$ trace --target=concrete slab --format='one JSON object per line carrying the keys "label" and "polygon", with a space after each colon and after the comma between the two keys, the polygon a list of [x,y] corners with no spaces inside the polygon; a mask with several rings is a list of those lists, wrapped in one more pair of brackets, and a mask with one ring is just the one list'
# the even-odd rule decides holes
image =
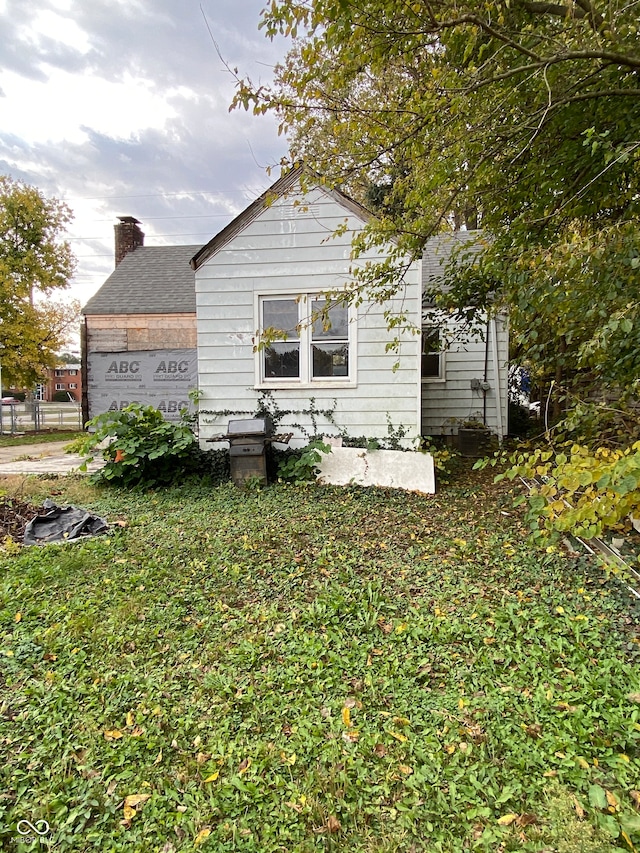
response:
{"label": "concrete slab", "polygon": [[[19,474],[25,475],[32,474],[59,474],[82,473],[78,471],[83,459],[79,454],[64,454],[64,449],[70,441],[26,445],[0,448],[0,477]],[[91,473],[102,468],[104,460],[96,460],[88,466],[87,473]]]}
{"label": "concrete slab", "polygon": [[397,488],[429,494],[435,494],[435,474],[433,457],[429,454],[412,451],[368,450],[356,448],[333,447],[328,454],[324,454],[319,466],[318,482],[335,485],[348,485],[375,486]]}

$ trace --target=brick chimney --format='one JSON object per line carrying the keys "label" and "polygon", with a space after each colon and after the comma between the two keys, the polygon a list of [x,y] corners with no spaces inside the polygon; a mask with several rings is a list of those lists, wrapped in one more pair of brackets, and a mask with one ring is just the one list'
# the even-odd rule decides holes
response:
{"label": "brick chimney", "polygon": [[114,226],[115,238],[115,266],[117,267],[127,254],[144,245],[144,234],[139,227],[140,222],[135,217],[129,216],[119,216],[120,223]]}

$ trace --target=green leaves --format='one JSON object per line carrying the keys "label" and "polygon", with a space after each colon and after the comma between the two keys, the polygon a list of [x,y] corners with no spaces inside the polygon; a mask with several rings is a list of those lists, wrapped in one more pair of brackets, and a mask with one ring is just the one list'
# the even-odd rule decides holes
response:
{"label": "green leaves", "polygon": [[527,501],[529,509],[528,518],[533,527],[550,533],[567,532],[587,538],[600,537],[604,532],[622,528],[628,521],[629,514],[640,515],[640,441],[623,450],[601,447],[591,450],[586,446],[575,444],[554,456],[551,452],[540,449],[513,455],[506,476],[512,479],[519,476],[539,483],[531,488]]}
{"label": "green leaves", "polygon": [[56,845],[72,850],[79,837],[96,848],[123,852],[166,847],[259,853],[336,848],[362,853],[425,847],[435,853],[466,849],[539,851],[546,849],[603,853],[640,840],[637,817],[640,795],[638,651],[625,605],[589,563],[531,549],[519,516],[508,509],[510,482],[497,489],[483,473],[463,472],[436,496],[277,484],[256,493],[194,482],[157,491],[99,490],[82,480],[36,480],[28,486],[37,495],[61,490],[61,498],[128,521],[111,536],[65,548],[26,550],[0,558],[0,703],[3,731],[0,777],[3,842],[25,814],[48,820]]}
{"label": "green leaves", "polygon": [[269,37],[297,35],[271,89],[240,81],[235,104],[277,114],[291,146],[290,163],[303,159],[330,186],[339,185],[378,214],[354,248],[355,256],[394,240],[399,252],[392,265],[373,266],[362,286],[378,279],[385,284],[372,292],[381,303],[401,283],[406,257],[418,257],[432,234],[460,227],[484,229],[484,259],[451,267],[443,309],[509,309],[514,353],[529,365],[540,385],[607,382],[629,387],[640,374],[639,212],[640,114],[637,109],[637,69],[640,64],[636,7],[632,4],[612,10],[605,2],[572,4],[569,13],[562,4],[443,2],[436,5],[370,0],[361,3],[275,0],[264,9],[262,23]]}
{"label": "green leaves", "polygon": [[[75,301],[66,304],[52,299],[52,293],[67,287],[76,265],[69,244],[60,240],[71,217],[69,207],[55,199],[47,199],[35,188],[0,175],[0,349],[2,353],[3,378],[6,385],[31,385],[42,378],[44,368],[54,366],[57,352],[65,345],[68,334],[79,315],[79,303]],[[46,294],[47,300],[37,300]]]}
{"label": "green leaves", "polygon": [[187,422],[173,423],[165,420],[161,412],[152,407],[134,403],[117,412],[108,412],[97,416],[86,424],[91,431],[79,448],[80,454],[94,454],[99,446],[107,440],[107,446],[101,452],[107,463],[92,477],[94,483],[108,482],[129,487],[142,484],[148,487],[172,482],[182,473],[193,467],[197,442],[194,434]]}

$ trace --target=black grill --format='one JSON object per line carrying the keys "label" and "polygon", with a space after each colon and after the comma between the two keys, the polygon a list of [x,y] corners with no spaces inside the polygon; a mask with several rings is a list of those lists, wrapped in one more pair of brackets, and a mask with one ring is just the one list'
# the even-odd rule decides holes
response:
{"label": "black grill", "polygon": [[229,441],[230,469],[233,482],[237,485],[242,485],[248,480],[256,478],[263,483],[267,483],[266,458],[266,446],[270,439],[273,431],[273,425],[270,417],[258,417],[260,418],[240,419],[229,421],[227,433],[224,438]]}

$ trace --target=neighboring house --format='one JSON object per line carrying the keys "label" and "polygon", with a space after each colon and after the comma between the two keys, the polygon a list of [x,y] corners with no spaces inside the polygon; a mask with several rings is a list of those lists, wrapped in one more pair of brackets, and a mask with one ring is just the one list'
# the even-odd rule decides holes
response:
{"label": "neighboring house", "polygon": [[40,399],[51,402],[64,393],[66,401],[82,402],[82,372],[80,364],[66,364],[47,369],[46,381],[39,385],[36,396]]}
{"label": "neighboring house", "polygon": [[117,410],[134,401],[158,407],[169,419],[177,419],[181,408],[189,404],[188,392],[197,386],[196,348],[195,279],[189,261],[199,246],[167,246],[145,247],[139,221],[133,217],[121,217],[115,228],[115,270],[83,308],[82,347],[84,376],[83,415],[85,420],[103,412]]}
{"label": "neighboring house", "polygon": [[[402,429],[408,442],[427,432],[433,434],[456,432],[459,421],[486,416],[486,423],[501,436],[507,432],[506,370],[507,332],[505,323],[490,323],[488,347],[481,341],[459,345],[442,354],[436,344],[440,332],[422,305],[422,280],[434,275],[448,253],[444,239],[428,245],[424,262],[411,265],[399,294],[386,304],[334,305],[329,312],[330,325],[308,320],[322,308],[322,292],[341,290],[351,282],[352,238],[370,218],[369,212],[340,192],[315,185],[300,187],[301,169],[295,169],[279,180],[196,254],[190,263],[195,271],[198,344],[198,384],[201,396],[200,437],[203,441],[223,431],[231,413],[248,417],[263,400],[292,413],[278,425],[300,434],[302,430],[381,438]],[[424,327],[423,336],[404,334],[399,353],[386,349],[391,336],[384,313],[404,311],[417,328]],[[286,339],[260,341],[260,334],[268,329],[286,330]],[[379,253],[357,259],[359,264],[380,260]],[[312,411],[330,411],[330,416],[313,415]]]}

